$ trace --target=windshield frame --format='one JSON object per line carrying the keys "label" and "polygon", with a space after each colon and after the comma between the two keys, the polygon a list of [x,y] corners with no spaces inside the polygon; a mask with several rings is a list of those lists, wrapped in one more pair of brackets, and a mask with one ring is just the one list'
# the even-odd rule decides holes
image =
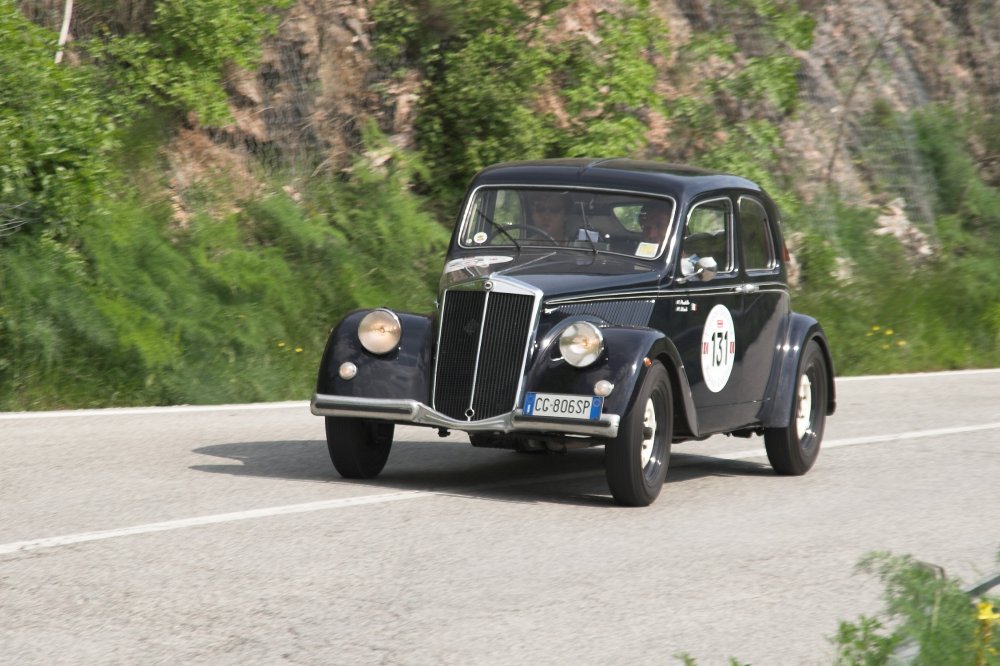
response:
{"label": "windshield frame", "polygon": [[[516,251],[530,249],[554,252],[568,251],[575,252],[606,253],[643,261],[658,261],[669,251],[678,221],[679,202],[674,195],[629,189],[565,185],[553,183],[536,184],[514,183],[491,183],[477,186],[466,197],[455,232],[455,245],[463,250]],[[545,192],[566,196],[573,200],[573,206],[581,205],[581,218],[586,227],[590,228],[581,201],[576,200],[583,194],[591,193],[606,198],[602,205],[610,205],[609,199],[621,196],[623,204],[637,205],[642,202],[666,203],[671,207],[666,231],[655,252],[648,255],[648,248],[642,253],[638,253],[638,244],[635,251],[614,250],[609,242],[593,242],[589,236],[581,240],[569,240],[562,242],[528,242],[520,238],[515,242],[505,240],[509,235],[506,231],[487,234],[482,242],[474,242],[472,238],[479,237],[482,228],[498,228],[502,226],[508,230],[518,229],[518,224],[503,224],[493,219],[480,204],[484,192],[498,192],[513,191],[522,199],[528,194]],[[613,216],[621,235],[614,240],[642,243],[641,231],[626,228],[621,220]],[[522,200],[518,214],[524,219],[524,205]],[[496,216],[495,201],[491,213]],[[501,243],[493,243],[498,237]]]}

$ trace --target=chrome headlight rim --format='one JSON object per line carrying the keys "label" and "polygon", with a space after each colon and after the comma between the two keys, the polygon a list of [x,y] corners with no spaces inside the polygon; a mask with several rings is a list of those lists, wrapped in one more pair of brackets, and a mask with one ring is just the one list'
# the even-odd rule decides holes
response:
{"label": "chrome headlight rim", "polygon": [[588,321],[583,320],[572,322],[561,331],[558,341],[559,349],[563,359],[572,366],[580,368],[587,367],[597,362],[601,357],[604,351],[604,337],[597,325]]}
{"label": "chrome headlight rim", "polygon": [[364,349],[373,354],[382,355],[389,353],[398,348],[402,333],[402,327],[399,317],[393,312],[386,308],[377,308],[366,314],[360,321],[358,325],[357,334],[359,340]]}

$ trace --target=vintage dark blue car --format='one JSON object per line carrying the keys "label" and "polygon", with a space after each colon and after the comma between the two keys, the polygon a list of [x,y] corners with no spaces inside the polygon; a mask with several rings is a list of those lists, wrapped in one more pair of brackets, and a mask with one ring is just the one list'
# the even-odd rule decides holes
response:
{"label": "vintage dark blue car", "polygon": [[738,436],[763,435],[768,460],[778,474],[802,475],[818,457],[826,417],[835,411],[834,376],[828,342],[818,321],[791,311],[787,275],[788,257],[775,204],[758,185],[742,177],[645,161],[567,159],[502,164],[485,169],[473,178],[458,217],[440,284],[437,312],[426,316],[380,308],[352,312],[332,331],[321,364],[312,413],[325,417],[329,453],[337,471],[346,478],[372,478],[382,471],[390,451],[395,423],[467,432],[473,445],[528,451],[559,451],[604,445],[607,483],[617,503],[642,507],[654,501],[664,484],[672,443],[723,433]]}

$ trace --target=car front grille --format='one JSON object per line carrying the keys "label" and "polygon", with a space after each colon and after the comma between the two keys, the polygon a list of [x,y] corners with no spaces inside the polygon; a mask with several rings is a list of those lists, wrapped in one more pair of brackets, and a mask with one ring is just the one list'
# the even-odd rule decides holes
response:
{"label": "car front grille", "polygon": [[514,408],[526,350],[525,346],[532,320],[535,299],[530,295],[485,291],[450,290],[444,294],[434,396],[435,409],[452,418],[463,420],[481,420],[509,412]]}

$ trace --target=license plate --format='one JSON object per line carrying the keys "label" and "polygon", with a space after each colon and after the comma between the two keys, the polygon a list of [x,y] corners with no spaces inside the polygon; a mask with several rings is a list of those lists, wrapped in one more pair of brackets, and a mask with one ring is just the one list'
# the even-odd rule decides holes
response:
{"label": "license plate", "polygon": [[596,420],[600,417],[603,405],[603,398],[598,396],[555,394],[528,392],[525,398],[523,413],[526,416],[542,416],[573,419]]}

